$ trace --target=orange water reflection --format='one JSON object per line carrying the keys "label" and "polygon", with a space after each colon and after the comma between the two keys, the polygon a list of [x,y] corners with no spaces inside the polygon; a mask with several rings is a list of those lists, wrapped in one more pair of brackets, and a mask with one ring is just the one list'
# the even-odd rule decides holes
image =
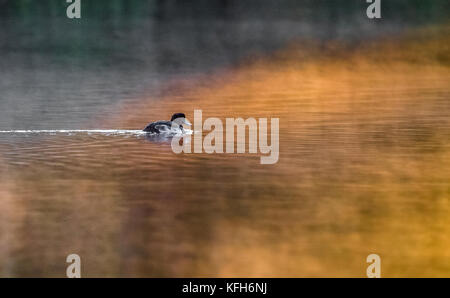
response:
{"label": "orange water reflection", "polygon": [[83,276],[210,277],[365,276],[367,254],[377,253],[382,257],[382,276],[449,276],[450,268],[450,75],[449,40],[438,35],[415,40],[387,41],[346,49],[336,44],[323,48],[312,46],[293,47],[269,58],[261,59],[187,85],[176,82],[166,94],[156,101],[141,100],[121,106],[119,115],[112,121],[100,121],[102,126],[134,129],[143,127],[149,121],[168,117],[174,112],[185,112],[191,118],[194,109],[203,109],[203,117],[280,117],[280,161],[275,165],[260,165],[258,156],[192,154],[175,155],[167,143],[152,142],[144,137],[88,135],[29,137],[14,143],[3,142],[0,146],[0,201],[2,213],[0,220],[0,273],[4,276],[64,276],[67,254],[77,253],[81,256]]}

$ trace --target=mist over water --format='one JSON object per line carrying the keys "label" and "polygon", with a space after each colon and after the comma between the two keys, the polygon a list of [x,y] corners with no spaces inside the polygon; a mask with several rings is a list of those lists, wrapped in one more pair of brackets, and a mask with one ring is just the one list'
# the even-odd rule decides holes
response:
{"label": "mist over water", "polygon": [[414,5],[407,1],[383,4],[383,21],[368,20],[365,13],[367,4],[363,1],[244,1],[199,1],[194,3],[178,1],[89,1],[83,3],[82,18],[78,20],[69,20],[65,14],[66,2],[57,0],[46,0],[38,3],[25,1],[5,1],[1,4],[0,33],[0,68],[4,70],[0,79],[0,129],[70,129],[93,128],[91,121],[100,117],[105,118],[117,111],[116,104],[129,100],[167,92],[167,83],[174,80],[194,80],[196,76],[215,72],[272,52],[289,44],[310,41],[324,43],[331,40],[358,43],[381,36],[395,34],[420,25],[438,22],[446,17],[447,0],[425,4],[421,1]]}
{"label": "mist over water", "polygon": [[[365,17],[366,1],[201,1],[189,4],[179,1],[83,1],[82,20],[70,20],[65,17],[65,1],[0,1],[0,240],[0,276],[65,276],[67,254],[78,253],[82,259],[82,277],[244,277],[365,276],[367,254],[378,253],[382,257],[383,276],[447,276],[449,271],[450,151],[450,79],[448,25],[443,21],[448,14],[448,1],[383,1],[383,20],[370,20]],[[280,159],[274,166],[260,165],[259,154],[174,154],[168,139],[154,138],[140,131],[151,121],[169,119],[174,112],[183,112],[191,119],[196,108],[206,117],[280,118]]]}

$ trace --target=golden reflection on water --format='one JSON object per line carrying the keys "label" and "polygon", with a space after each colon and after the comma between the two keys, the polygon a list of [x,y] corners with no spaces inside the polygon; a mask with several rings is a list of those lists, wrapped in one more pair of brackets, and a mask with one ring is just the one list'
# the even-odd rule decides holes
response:
{"label": "golden reflection on water", "polygon": [[346,48],[341,45],[292,47],[269,58],[260,59],[198,82],[189,88],[182,88],[179,81],[160,99],[142,100],[123,105],[119,116],[112,121],[101,122],[102,127],[138,129],[150,121],[169,117],[174,112],[184,112],[192,119],[194,109],[203,109],[203,117],[280,117],[280,159],[276,165],[259,165],[259,155],[194,154],[174,155],[169,144],[154,142],[143,137],[92,135],[25,137],[14,142],[0,142],[0,243],[1,275],[6,276],[65,276],[67,254],[77,253],[81,256],[83,276],[195,277],[244,277],[365,276],[367,254],[378,253],[382,261],[382,276],[450,276],[450,79],[448,34],[407,40],[387,40],[354,48]]}

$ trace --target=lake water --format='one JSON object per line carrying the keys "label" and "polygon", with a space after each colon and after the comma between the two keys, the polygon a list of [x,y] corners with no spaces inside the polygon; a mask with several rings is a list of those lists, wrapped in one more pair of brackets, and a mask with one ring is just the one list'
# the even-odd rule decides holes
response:
{"label": "lake water", "polygon": [[[70,23],[43,23],[33,30],[15,19],[2,20],[0,95],[0,276],[65,276],[67,255],[75,253],[81,256],[83,277],[262,277],[365,276],[367,254],[376,253],[382,257],[383,276],[448,276],[450,267],[450,80],[448,27],[439,24],[422,30],[393,22],[386,26],[329,26],[329,21],[313,21],[286,21],[257,19],[250,23],[232,20],[156,23],[149,21],[114,23],[84,23],[64,36],[55,26],[72,27]],[[174,154],[168,141],[153,138],[139,131],[150,121],[168,119],[173,112],[184,112],[192,122],[194,109],[201,109],[204,117],[280,118],[280,158],[275,165],[260,165],[260,154]],[[6,39],[18,33],[25,34],[14,40]],[[71,38],[80,43],[76,46],[67,43]],[[94,28],[92,33],[84,35],[83,30]]]}

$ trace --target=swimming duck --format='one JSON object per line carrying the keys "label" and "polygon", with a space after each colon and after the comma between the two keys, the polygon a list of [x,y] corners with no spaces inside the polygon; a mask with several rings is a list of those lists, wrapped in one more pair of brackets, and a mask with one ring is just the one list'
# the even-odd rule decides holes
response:
{"label": "swimming duck", "polygon": [[162,133],[183,133],[184,129],[182,125],[191,125],[191,124],[186,118],[184,113],[174,113],[170,121],[165,120],[153,122],[147,125],[142,131],[159,134]]}

